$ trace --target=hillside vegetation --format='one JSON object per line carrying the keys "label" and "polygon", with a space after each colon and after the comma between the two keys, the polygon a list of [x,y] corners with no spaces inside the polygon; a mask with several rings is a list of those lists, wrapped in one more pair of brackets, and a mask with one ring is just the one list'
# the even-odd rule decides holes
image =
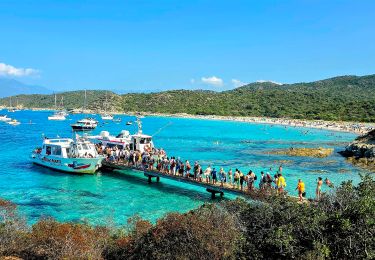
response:
{"label": "hillside vegetation", "polygon": [[[333,120],[375,122],[375,75],[367,76],[345,76],[307,83],[277,85],[269,82],[261,83],[253,83],[228,91],[219,92],[196,90],[175,90],[156,93],[140,94],[139,93],[120,95],[110,92],[109,97],[112,103],[111,111],[126,112],[133,111],[142,112],[170,113],[206,114],[215,115],[285,117],[301,119],[312,119]],[[53,107],[53,95],[19,95],[17,100],[26,107]],[[78,108],[83,106],[83,90],[58,94],[64,96],[65,103],[67,108]],[[105,91],[88,91],[88,107],[96,110],[100,110],[105,99]],[[8,99],[0,99],[0,105],[8,105]]]}

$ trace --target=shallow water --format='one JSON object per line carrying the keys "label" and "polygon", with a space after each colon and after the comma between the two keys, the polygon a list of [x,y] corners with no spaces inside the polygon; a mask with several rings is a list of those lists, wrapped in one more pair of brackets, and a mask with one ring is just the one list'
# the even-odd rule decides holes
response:
{"label": "shallow water", "polygon": [[[14,127],[0,121],[0,197],[10,200],[18,204],[21,212],[26,215],[31,224],[43,216],[52,216],[61,221],[85,221],[96,224],[111,222],[118,224],[125,224],[128,218],[137,214],[144,218],[154,221],[170,211],[185,212],[211,200],[209,195],[203,188],[164,179],[159,183],[148,184],[142,173],[133,171],[100,172],[94,175],[70,175],[33,165],[29,160],[30,152],[42,143],[42,135],[52,138],[57,136],[64,137],[73,137],[70,125],[83,115],[71,115],[67,121],[58,122],[48,121],[47,116],[52,112],[44,111],[37,112],[23,111],[12,113],[0,112],[17,119],[23,124]],[[210,164],[218,168],[222,165],[226,171],[230,168],[238,168],[245,172],[251,169],[259,176],[260,171],[268,171],[271,166],[274,173],[282,163],[286,178],[288,191],[294,195],[298,178],[305,180],[307,197],[313,197],[317,176],[328,177],[336,184],[350,179],[357,183],[359,179],[358,173],[364,171],[349,165],[337,152],[354,138],[355,134],[328,131],[324,130],[235,122],[161,117],[147,117],[142,120],[144,133],[154,135],[155,146],[164,148],[170,156],[179,156],[183,159],[189,159],[192,164],[197,160],[204,166]],[[278,148],[288,148],[292,146],[297,147],[335,147],[335,153],[325,159],[271,155],[266,152]],[[124,123],[135,118],[121,115],[123,123],[114,123],[102,124],[92,133],[97,134],[104,129],[116,134],[123,129],[135,131],[135,124],[126,127]]]}

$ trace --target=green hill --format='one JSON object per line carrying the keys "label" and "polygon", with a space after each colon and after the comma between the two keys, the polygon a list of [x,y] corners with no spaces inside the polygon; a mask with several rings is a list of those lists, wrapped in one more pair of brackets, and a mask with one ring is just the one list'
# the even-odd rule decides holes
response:
{"label": "green hill", "polygon": [[[375,75],[367,76],[343,76],[307,83],[302,83],[278,85],[270,82],[258,83],[253,83],[228,91],[218,92],[198,90],[175,90],[156,93],[138,94],[140,93],[119,95],[111,92],[108,97],[111,101],[113,111],[127,112],[131,111],[146,112],[169,113],[205,114],[220,115],[249,116],[288,117],[292,118],[375,122]],[[53,107],[53,95],[19,95],[18,102],[26,107]],[[71,108],[78,108],[83,106],[83,90],[58,94],[64,96],[66,107]],[[102,108],[106,91],[88,91],[88,107],[97,110]],[[8,99],[0,99],[0,105],[8,105]]]}

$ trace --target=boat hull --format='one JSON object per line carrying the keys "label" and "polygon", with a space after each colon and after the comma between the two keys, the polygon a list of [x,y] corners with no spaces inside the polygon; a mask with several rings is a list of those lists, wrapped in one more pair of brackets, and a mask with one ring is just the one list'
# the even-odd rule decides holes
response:
{"label": "boat hull", "polygon": [[48,117],[48,120],[61,121],[63,121],[67,119],[64,117]]}
{"label": "boat hull", "polygon": [[78,131],[86,131],[93,130],[97,127],[95,126],[87,126],[75,125],[71,125],[72,129]]}
{"label": "boat hull", "polygon": [[63,158],[51,155],[47,156],[48,155],[42,155],[34,152],[31,156],[32,163],[60,171],[65,172],[77,174],[94,174],[102,165],[103,157],[95,158]]}

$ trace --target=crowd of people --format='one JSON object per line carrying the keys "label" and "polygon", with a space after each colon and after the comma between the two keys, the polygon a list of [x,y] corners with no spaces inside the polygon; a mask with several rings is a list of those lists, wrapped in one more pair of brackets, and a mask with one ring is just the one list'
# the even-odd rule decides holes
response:
{"label": "crowd of people", "polygon": [[[283,168],[281,164],[274,175],[271,167],[267,172],[261,171],[257,189],[255,184],[259,177],[250,169],[246,174],[237,168],[226,171],[221,167],[218,169],[209,165],[204,169],[197,160],[192,164],[187,160],[183,160],[179,157],[168,157],[166,153],[163,149],[153,149],[143,152],[130,150],[129,147],[119,148],[116,146],[111,147],[98,144],[97,149],[98,153],[104,155],[107,161],[124,165],[126,166],[148,171],[156,171],[165,174],[191,179],[198,182],[203,182],[228,188],[237,189],[246,192],[251,192],[256,189],[268,193],[274,191],[278,194],[282,195],[286,195],[285,189],[287,185],[285,177],[283,175]],[[300,202],[303,201],[306,195],[304,182],[299,178],[296,189],[298,192]],[[316,184],[316,198],[318,201],[321,197],[321,191],[323,183],[323,179],[319,177]],[[324,182],[329,187],[333,187],[333,184],[327,177]]]}

